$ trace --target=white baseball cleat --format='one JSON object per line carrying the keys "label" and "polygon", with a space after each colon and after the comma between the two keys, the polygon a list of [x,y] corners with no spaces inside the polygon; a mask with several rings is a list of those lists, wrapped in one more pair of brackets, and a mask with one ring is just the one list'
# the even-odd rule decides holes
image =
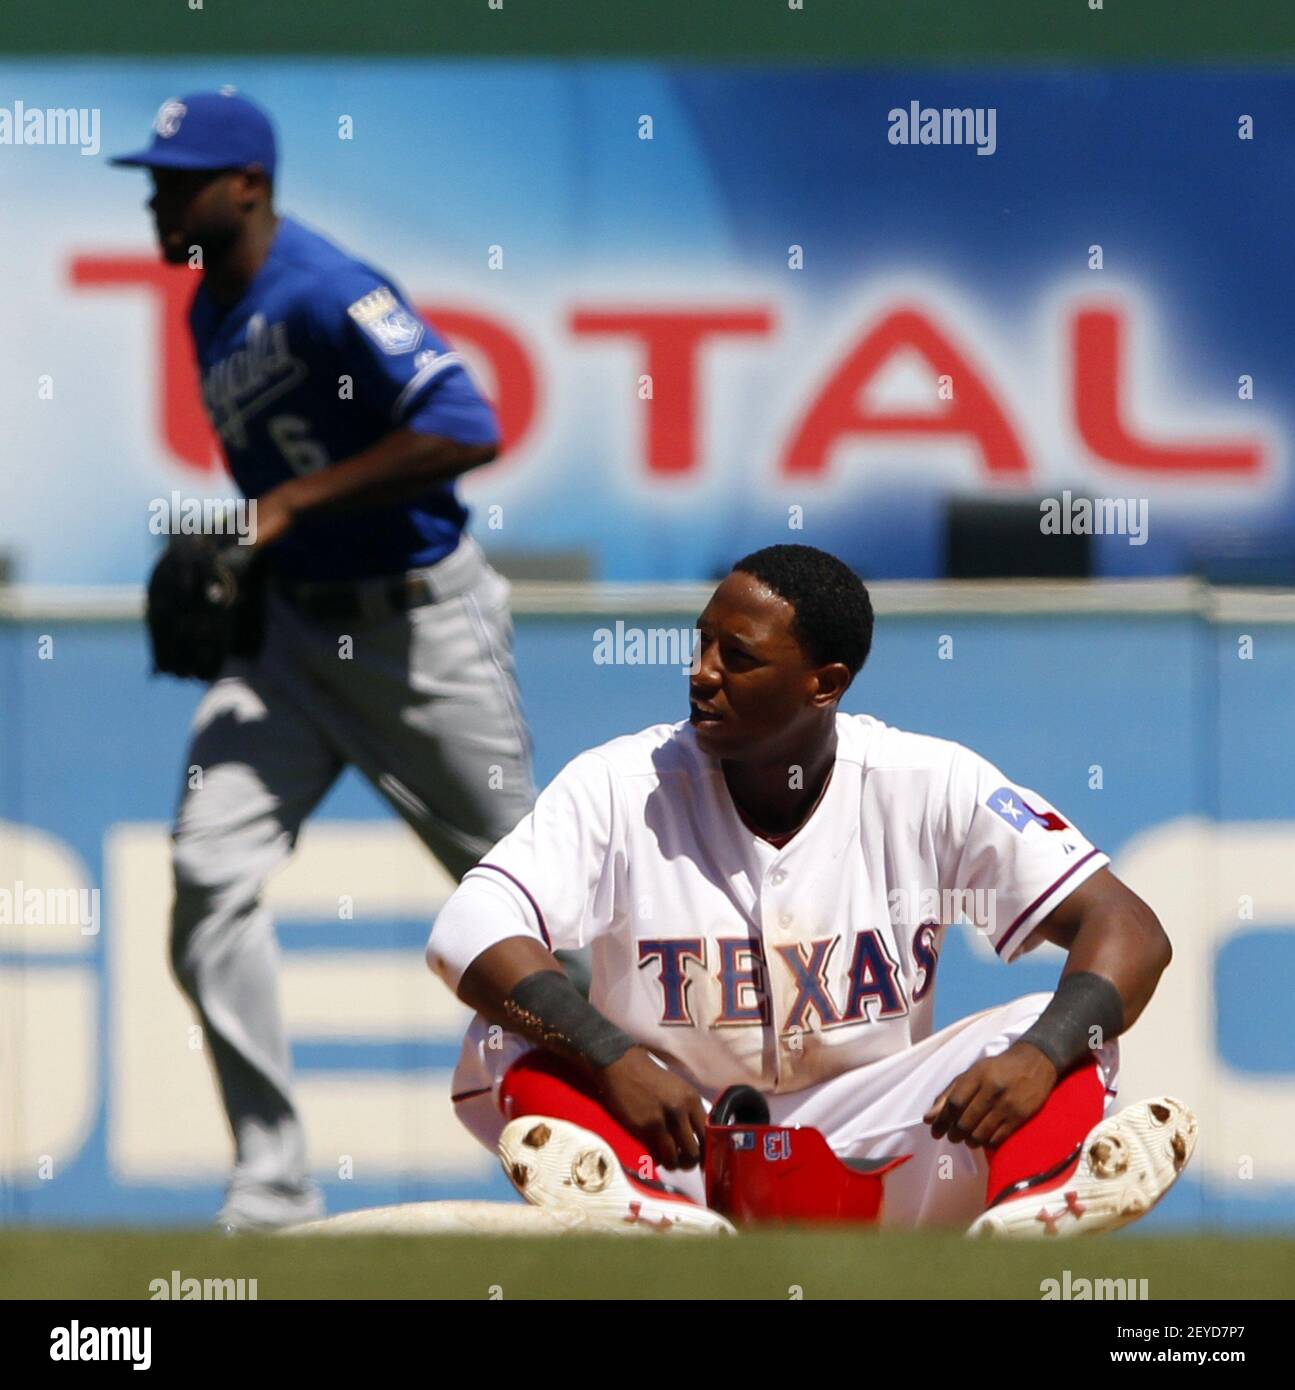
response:
{"label": "white baseball cleat", "polygon": [[323,1195],[311,1180],[297,1186],[248,1182],[235,1177],[227,1188],[223,1205],[214,1223],[215,1230],[224,1235],[272,1233],[322,1219],[325,1214]]}
{"label": "white baseball cleat", "polygon": [[1135,1103],[1101,1121],[1089,1134],[1082,1145],[1078,1168],[1066,1183],[1040,1194],[1025,1190],[987,1210],[969,1227],[968,1235],[993,1235],[1022,1238],[1092,1234],[1118,1229],[1146,1214],[1170,1189],[1191,1157],[1197,1138],[1197,1121],[1189,1108],[1181,1101],[1166,1096]]}
{"label": "white baseball cleat", "polygon": [[555,1212],[579,1213],[587,1229],[633,1234],[653,1231],[696,1234],[735,1234],[735,1227],[720,1214],[659,1187],[634,1181],[625,1171],[610,1145],[597,1135],[565,1120],[527,1115],[507,1124],[497,1148],[504,1171],[518,1192],[531,1204]]}

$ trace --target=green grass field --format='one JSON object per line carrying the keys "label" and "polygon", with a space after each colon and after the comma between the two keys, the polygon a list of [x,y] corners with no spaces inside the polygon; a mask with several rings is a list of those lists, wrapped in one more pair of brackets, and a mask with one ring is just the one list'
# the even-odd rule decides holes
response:
{"label": "green grass field", "polygon": [[1295,1239],[1198,1236],[1143,1238],[1118,1236],[1081,1242],[1016,1243],[973,1242],[957,1235],[893,1235],[804,1232],[765,1232],[734,1239],[548,1237],[368,1236],[301,1239],[231,1238],[195,1233],[9,1231],[0,1233],[0,1299],[149,1298],[149,1281],[162,1278],[256,1279],[258,1298],[631,1299],[947,1298],[1040,1299],[1040,1282],[1068,1270],[1075,1279],[1148,1279],[1150,1299],[1289,1298],[1295,1295]]}

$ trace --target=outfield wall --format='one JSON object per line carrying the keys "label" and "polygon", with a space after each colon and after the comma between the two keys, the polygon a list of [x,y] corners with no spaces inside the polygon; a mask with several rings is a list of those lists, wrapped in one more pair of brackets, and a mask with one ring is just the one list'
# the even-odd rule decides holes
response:
{"label": "outfield wall", "polygon": [[[1152,1220],[1160,1226],[1295,1224],[1295,1044],[1287,1002],[1295,983],[1295,746],[1290,733],[1290,691],[1295,685],[1295,599],[1206,589],[1176,581],[1067,587],[879,585],[876,651],[846,703],[901,726],[961,740],[992,759],[1012,778],[1041,791],[1114,858],[1116,869],[1157,908],[1177,952],[1157,998],[1126,1044],[1125,1098],[1165,1089],[1194,1103],[1203,1127],[1193,1171]],[[0,593],[0,886],[100,890],[97,927],[0,924],[0,1211],[7,1222],[201,1222],[215,1210],[229,1149],[213,1086],[189,1013],[166,970],[167,838],[197,686],[149,678],[137,591],[13,590]],[[284,1002],[314,1162],[334,1209],[437,1197],[502,1196],[508,1191],[492,1161],[457,1131],[447,1089],[463,1012],[422,966],[421,947],[449,881],[365,783],[347,773],[306,829],[297,858],[269,887],[283,949]],[[515,595],[519,671],[543,781],[585,745],[685,713],[683,673],[672,667],[595,663],[599,627],[689,628],[706,588],[607,589],[519,586]],[[937,1023],[1054,983],[1061,956],[1049,947],[1005,968],[972,931],[950,930],[939,963]]]}

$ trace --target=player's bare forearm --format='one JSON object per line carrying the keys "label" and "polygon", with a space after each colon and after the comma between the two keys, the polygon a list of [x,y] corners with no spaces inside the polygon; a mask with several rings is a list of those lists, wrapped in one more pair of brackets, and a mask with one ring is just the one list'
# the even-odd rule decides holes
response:
{"label": "player's bare forearm", "polygon": [[1144,1010],[1173,954],[1166,932],[1149,906],[1106,868],[1098,871],[1063,901],[1037,929],[1037,934],[1069,952],[1062,979],[1085,971],[1110,981],[1120,996],[1123,1012],[1121,1031],[1127,1030]]}
{"label": "player's bare forearm", "polygon": [[402,428],[392,431],[368,449],[333,466],[286,481],[257,499],[257,546],[272,544],[302,517],[393,505],[414,499],[476,467],[491,461],[499,452],[496,444],[463,444],[447,438]]}
{"label": "player's bare forearm", "polygon": [[489,1020],[576,1064],[586,1073],[609,1112],[642,1141],[653,1160],[667,1168],[693,1168],[700,1162],[706,1121],[704,1108],[695,1090],[607,1020],[576,992],[555,956],[531,937],[517,937],[498,942],[478,956],[459,979],[458,997]]}
{"label": "player's bare forearm", "polygon": [[1036,930],[1037,935],[1067,950],[1068,958],[1052,1004],[1030,1030],[998,1056],[981,1060],[953,1080],[923,1116],[935,1135],[976,1147],[998,1145],[1041,1108],[1061,1075],[1132,1025],[1145,1007],[1173,954],[1167,936],[1151,908],[1107,870],[1102,868],[1069,896]]}
{"label": "player's bare forearm", "polygon": [[500,1024],[538,1041],[534,1034],[527,1034],[509,1015],[508,1001],[517,985],[527,977],[541,971],[564,973],[558,959],[539,942],[530,937],[518,936],[498,942],[477,956],[461,977],[457,990],[458,998],[491,1022]]}
{"label": "player's bare forearm", "polygon": [[572,1062],[592,1076],[625,1054],[635,1043],[581,996],[554,955],[534,938],[519,936],[502,940],[480,954],[463,974],[458,987],[459,997],[489,1020]]}

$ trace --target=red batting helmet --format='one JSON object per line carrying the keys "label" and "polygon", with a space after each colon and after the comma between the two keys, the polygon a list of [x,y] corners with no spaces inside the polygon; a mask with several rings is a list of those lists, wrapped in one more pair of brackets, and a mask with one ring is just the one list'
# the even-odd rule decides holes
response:
{"label": "red batting helmet", "polygon": [[820,1130],[807,1127],[770,1125],[766,1100],[751,1087],[731,1087],[720,1097],[710,1115],[706,1133],[705,1170],[707,1205],[739,1225],[825,1222],[875,1224],[881,1211],[884,1175],[911,1157],[902,1155],[861,1172],[833,1154]]}

